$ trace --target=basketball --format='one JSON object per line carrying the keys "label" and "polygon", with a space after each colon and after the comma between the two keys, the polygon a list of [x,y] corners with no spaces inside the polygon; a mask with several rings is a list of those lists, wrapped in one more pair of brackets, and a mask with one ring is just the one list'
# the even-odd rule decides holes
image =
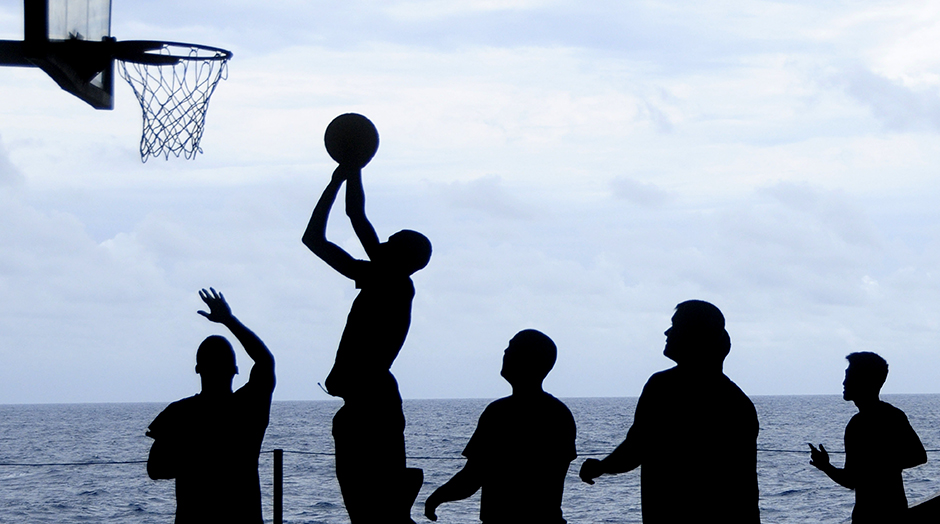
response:
{"label": "basketball", "polygon": [[379,140],[378,132],[372,122],[364,116],[356,113],[347,113],[334,118],[325,130],[324,140],[326,149],[330,156],[341,165],[346,165],[361,168],[368,164],[377,151]]}

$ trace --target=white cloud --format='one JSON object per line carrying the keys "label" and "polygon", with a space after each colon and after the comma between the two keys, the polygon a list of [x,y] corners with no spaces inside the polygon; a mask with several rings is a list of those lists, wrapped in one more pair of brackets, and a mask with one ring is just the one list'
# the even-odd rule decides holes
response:
{"label": "white cloud", "polygon": [[845,73],[843,80],[847,93],[869,107],[873,114],[889,131],[913,131],[927,129],[940,132],[940,92],[936,85],[917,91],[861,68],[856,68]]}

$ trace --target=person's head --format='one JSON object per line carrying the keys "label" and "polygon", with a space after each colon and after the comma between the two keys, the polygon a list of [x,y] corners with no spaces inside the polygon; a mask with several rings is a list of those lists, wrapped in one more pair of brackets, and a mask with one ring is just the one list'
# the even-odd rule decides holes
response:
{"label": "person's head", "polygon": [[672,320],[672,326],[665,331],[666,339],[664,355],[679,364],[721,364],[730,351],[731,345],[730,337],[725,328],[725,320],[719,309],[711,303],[699,300],[688,300],[677,305]]}
{"label": "person's head", "polygon": [[196,354],[196,373],[202,377],[204,384],[206,380],[218,381],[227,379],[231,381],[232,377],[238,372],[234,350],[228,340],[221,336],[214,335],[208,337],[200,344]]}
{"label": "person's head", "polygon": [[888,364],[882,357],[872,352],[855,352],[847,355],[848,366],[845,373],[843,397],[845,401],[863,400],[877,397],[888,375]]}
{"label": "person's head", "polygon": [[406,274],[410,275],[422,269],[428,264],[432,251],[431,243],[423,234],[410,230],[402,230],[392,235],[384,244],[384,255],[389,263]]}
{"label": "person's head", "polygon": [[516,334],[510,341],[504,353],[501,374],[513,387],[526,386],[541,386],[541,383],[554,366],[557,356],[557,350],[553,341],[546,335],[534,329],[526,329]]}

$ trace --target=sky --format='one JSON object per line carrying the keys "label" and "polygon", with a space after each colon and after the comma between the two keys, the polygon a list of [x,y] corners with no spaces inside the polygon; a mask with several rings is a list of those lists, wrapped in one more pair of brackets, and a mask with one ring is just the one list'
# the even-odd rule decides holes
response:
{"label": "sky", "polygon": [[[276,400],[330,399],[318,386],[330,369],[356,287],[313,255],[300,241],[311,211],[335,166],[323,147],[323,131],[335,115],[357,111],[373,120],[381,136],[379,151],[363,172],[368,215],[382,240],[402,228],[422,231],[435,246],[430,265],[414,276],[416,291],[410,335],[392,370],[405,398],[497,398],[511,392],[498,373],[505,344],[520,329],[537,328],[555,340],[560,356],[544,387],[558,397],[638,396],[649,375],[672,365],[661,353],[675,304],[691,298],[711,301],[724,312],[733,344],[724,371],[749,395],[840,394],[847,353],[874,350],[890,362],[884,393],[940,393],[940,176],[940,4],[928,1],[795,2],[752,0],[721,2],[479,0],[278,2],[113,0],[111,34],[119,40],[151,39],[199,43],[229,49],[235,54],[211,101],[197,158],[140,161],[141,111],[128,84],[116,77],[114,111],[97,111],[62,90],[38,68],[0,68],[0,403],[172,401],[199,392],[193,354],[204,336],[229,333],[199,315],[198,289],[211,286],[225,294],[236,316],[265,341],[277,360]],[[0,39],[22,40],[22,2],[0,0]],[[328,238],[364,258],[339,201],[329,223]],[[246,380],[251,361],[239,348],[236,387]]]}

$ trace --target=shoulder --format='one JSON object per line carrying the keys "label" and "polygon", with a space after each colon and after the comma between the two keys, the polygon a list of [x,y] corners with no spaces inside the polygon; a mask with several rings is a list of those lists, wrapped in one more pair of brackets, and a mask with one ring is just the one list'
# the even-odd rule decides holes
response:
{"label": "shoulder", "polygon": [[658,394],[661,391],[675,389],[676,385],[681,382],[681,373],[677,366],[657,372],[650,376],[643,388],[641,395],[645,396]]}
{"label": "shoulder", "polygon": [[481,418],[485,416],[488,417],[500,414],[512,409],[513,405],[513,398],[508,396],[493,401],[486,406],[481,416]]}
{"label": "shoulder", "polygon": [[187,418],[196,408],[199,402],[197,394],[174,402],[169,405],[161,411],[149,426],[149,434],[159,433],[168,428],[173,427],[181,423],[181,420]]}
{"label": "shoulder", "polygon": [[908,419],[906,414],[900,409],[884,401],[880,401],[878,407],[877,413],[879,418],[890,423],[898,423],[909,424]]}
{"label": "shoulder", "polygon": [[262,380],[257,377],[253,377],[241,387],[233,393],[235,402],[243,404],[246,403],[256,403],[260,402],[270,404],[273,395],[274,387],[274,380]]}
{"label": "shoulder", "polygon": [[559,416],[573,420],[573,416],[570,410],[565,403],[548,393],[545,393],[544,400],[548,407],[552,410]]}
{"label": "shoulder", "polygon": [[199,394],[181,399],[170,404],[165,408],[161,414],[169,413],[173,414],[187,412],[195,409],[201,402]]}

